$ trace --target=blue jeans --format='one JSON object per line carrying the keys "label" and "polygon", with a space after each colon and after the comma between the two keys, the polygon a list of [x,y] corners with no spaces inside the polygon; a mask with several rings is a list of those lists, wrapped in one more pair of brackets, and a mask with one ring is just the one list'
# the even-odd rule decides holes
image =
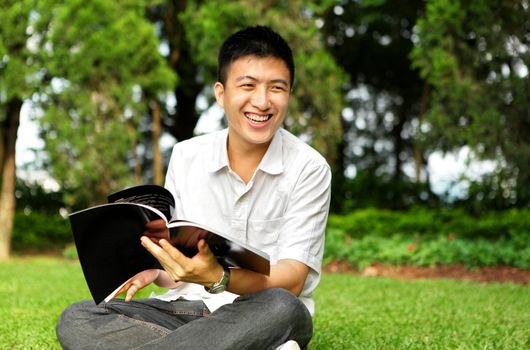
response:
{"label": "blue jeans", "polygon": [[118,299],[96,306],[93,301],[85,301],[74,304],[64,310],[57,324],[57,335],[63,349],[231,349],[273,349],[289,340],[296,340],[303,349],[309,342],[312,335],[312,318],[304,304],[291,293],[283,289],[270,289],[257,293],[238,297],[232,304],[226,304],[211,314],[202,301],[192,301],[180,300],[169,302],[153,299],[141,299],[128,302]]}

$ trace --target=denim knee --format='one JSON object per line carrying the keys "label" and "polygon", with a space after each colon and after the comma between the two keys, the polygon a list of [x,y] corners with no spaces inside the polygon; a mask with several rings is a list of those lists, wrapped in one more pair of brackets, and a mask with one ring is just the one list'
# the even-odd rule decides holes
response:
{"label": "denim knee", "polygon": [[70,342],[70,338],[76,337],[76,331],[80,326],[80,322],[83,322],[87,318],[89,314],[93,313],[96,307],[93,301],[82,301],[73,304],[67,307],[62,313],[60,317],[57,322],[56,329],[56,333],[57,337],[61,344],[67,344]]}
{"label": "denim knee", "polygon": [[277,315],[278,318],[284,322],[290,320],[295,320],[298,322],[303,319],[311,320],[311,316],[305,305],[293,294],[287,290],[282,288],[272,288],[263,291],[263,297],[267,299],[267,302],[271,309],[270,311]]}
{"label": "denim knee", "polygon": [[290,329],[291,334],[291,338],[285,340],[293,339],[297,341],[302,347],[306,347],[312,336],[312,318],[306,306],[292,293],[282,288],[274,288],[263,291],[268,299],[268,304],[270,307],[269,313],[274,316],[270,319],[280,327],[286,329]]}

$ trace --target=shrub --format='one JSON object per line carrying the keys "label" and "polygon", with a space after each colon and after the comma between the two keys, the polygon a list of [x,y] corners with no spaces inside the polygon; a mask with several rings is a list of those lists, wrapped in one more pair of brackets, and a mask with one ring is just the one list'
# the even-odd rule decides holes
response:
{"label": "shrub", "polygon": [[15,214],[14,225],[12,237],[12,246],[14,250],[39,250],[55,248],[60,248],[73,241],[69,223],[68,220],[63,218],[59,215],[51,215],[38,212],[32,212],[27,214],[18,210]]}
{"label": "shrub", "polygon": [[426,236],[451,235],[455,237],[473,239],[478,238],[493,239],[520,237],[525,236],[526,241],[530,235],[530,210],[526,209],[497,212],[491,212],[478,217],[473,217],[461,210],[451,209],[432,210],[421,208],[417,208],[406,212],[375,209],[365,209],[356,211],[344,216],[330,215],[328,227],[340,230],[350,237],[359,238],[368,235],[383,237],[390,237],[397,234]]}
{"label": "shrub", "polygon": [[335,259],[348,261],[352,266],[362,269],[375,263],[394,265],[436,266],[441,265],[463,264],[470,268],[503,265],[526,269],[530,269],[530,245],[522,247],[510,240],[504,239],[494,241],[483,239],[470,240],[453,238],[449,239],[443,236],[433,237],[426,239],[420,239],[412,236],[406,237],[402,236],[386,237],[369,236],[353,239],[347,237],[337,230],[329,230],[326,238],[325,263]]}
{"label": "shrub", "polygon": [[530,269],[530,210],[514,210],[488,213],[478,218],[471,217],[461,210],[437,210],[417,209],[406,212],[395,212],[387,210],[365,209],[343,216],[332,215],[329,220],[326,239],[325,262],[335,259],[347,261],[355,267],[363,268],[374,263],[400,265],[437,266],[435,265],[463,264],[470,268],[485,266],[504,265],[527,269]]}

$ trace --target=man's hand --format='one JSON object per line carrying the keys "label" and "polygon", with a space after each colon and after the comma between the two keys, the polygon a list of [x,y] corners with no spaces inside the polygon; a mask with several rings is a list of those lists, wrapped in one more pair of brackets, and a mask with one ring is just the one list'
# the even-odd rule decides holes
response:
{"label": "man's hand", "polygon": [[156,243],[146,236],[142,236],[141,241],[142,245],[158,260],[171,279],[184,282],[197,283],[205,286],[209,286],[218,281],[223,272],[223,268],[218,262],[206,243],[202,238],[197,245],[198,253],[191,258],[187,257],[165,239],[159,239]]}
{"label": "man's hand", "polygon": [[116,295],[118,295],[126,291],[127,291],[125,299],[126,302],[130,301],[133,297],[138,291],[151,283],[159,276],[160,270],[156,269],[150,269],[141,272],[137,274],[127,281],[118,292]]}

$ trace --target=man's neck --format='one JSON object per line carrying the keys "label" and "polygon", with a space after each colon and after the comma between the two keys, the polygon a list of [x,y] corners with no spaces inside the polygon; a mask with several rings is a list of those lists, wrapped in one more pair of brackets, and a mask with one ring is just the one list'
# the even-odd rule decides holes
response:
{"label": "man's neck", "polygon": [[249,182],[253,175],[256,169],[259,165],[269,146],[270,142],[266,144],[260,145],[234,144],[233,140],[231,144],[231,141],[228,137],[227,152],[230,166],[233,171],[238,174],[245,184]]}

